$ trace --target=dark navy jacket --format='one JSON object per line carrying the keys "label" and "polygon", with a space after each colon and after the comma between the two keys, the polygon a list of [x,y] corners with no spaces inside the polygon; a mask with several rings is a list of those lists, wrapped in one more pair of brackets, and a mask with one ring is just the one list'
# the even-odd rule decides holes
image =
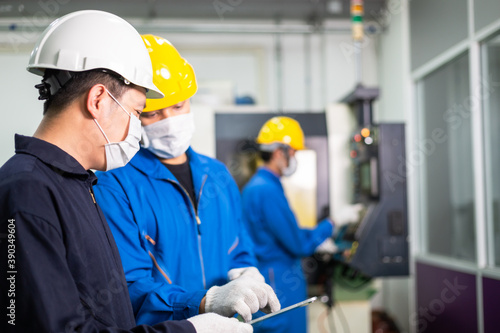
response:
{"label": "dark navy jacket", "polygon": [[152,327],[136,326],[120,258],[114,240],[99,206],[95,203],[92,186],[98,180],[91,171],[86,171],[75,159],[59,148],[42,140],[16,135],[16,155],[4,164],[0,170],[0,306],[7,314],[2,313],[0,332],[122,332],[129,330],[136,332],[195,332],[193,325],[186,321],[162,323]]}

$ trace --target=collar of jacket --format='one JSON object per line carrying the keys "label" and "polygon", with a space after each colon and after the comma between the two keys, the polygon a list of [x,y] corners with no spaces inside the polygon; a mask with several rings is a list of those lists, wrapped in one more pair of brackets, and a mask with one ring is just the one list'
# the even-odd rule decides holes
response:
{"label": "collar of jacket", "polygon": [[281,185],[281,181],[279,176],[268,168],[266,167],[260,167],[257,172],[262,177],[264,177],[269,179]]}
{"label": "collar of jacket", "polygon": [[[141,147],[139,151],[130,162],[130,164],[141,172],[151,177],[162,180],[177,181],[173,174],[160,161],[155,155],[145,148]],[[204,178],[209,172],[209,159],[206,157],[197,153],[190,147],[189,147],[185,154],[187,154],[191,170],[195,191],[198,191],[201,187]]]}
{"label": "collar of jacket", "polygon": [[77,160],[57,146],[43,140],[37,138],[15,134],[15,150],[16,154],[25,154],[32,155],[60,173],[63,174],[69,174],[75,177],[80,178],[83,180],[89,180],[93,185],[97,180],[97,178],[92,171],[84,169],[82,165]]}

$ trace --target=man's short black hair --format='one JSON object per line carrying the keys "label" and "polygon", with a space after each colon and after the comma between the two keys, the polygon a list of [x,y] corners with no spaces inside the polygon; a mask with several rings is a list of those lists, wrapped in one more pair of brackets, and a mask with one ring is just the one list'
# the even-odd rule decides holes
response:
{"label": "man's short black hair", "polygon": [[[54,95],[50,95],[44,104],[44,108],[43,113],[44,115],[48,112],[56,114],[65,108],[82,95],[87,93],[95,84],[103,84],[111,93],[115,98],[119,99],[131,85],[127,85],[123,80],[119,78],[117,74],[112,74],[109,72],[105,72],[102,70],[89,70],[91,71],[75,72],[71,72],[72,78],[57,91]],[[54,70],[45,70],[44,79],[49,76],[54,74]]]}
{"label": "man's short black hair", "polygon": [[271,159],[273,152],[263,151],[259,151],[260,157],[265,163],[269,162]]}

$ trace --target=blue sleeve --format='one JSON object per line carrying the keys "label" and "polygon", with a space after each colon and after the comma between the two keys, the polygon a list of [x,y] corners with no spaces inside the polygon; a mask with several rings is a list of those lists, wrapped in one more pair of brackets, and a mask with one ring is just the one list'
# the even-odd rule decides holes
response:
{"label": "blue sleeve", "polygon": [[231,262],[230,269],[236,268],[249,267],[256,267],[257,263],[253,249],[254,245],[245,227],[244,227],[240,221],[240,231],[239,231],[237,244],[235,248],[231,253]]}
{"label": "blue sleeve", "polygon": [[227,254],[229,255],[229,269],[247,267],[255,267],[257,264],[257,260],[253,251],[254,245],[249,235],[243,222],[242,216],[241,195],[237,185],[226,166],[218,161],[217,162],[222,168],[215,172],[217,178],[215,182],[218,186],[222,186],[222,189],[228,199],[227,204],[231,219],[230,221],[223,221],[223,223],[234,223],[236,226],[224,229],[233,234],[230,236],[235,238],[234,242]]}
{"label": "blue sleeve", "polygon": [[295,216],[283,192],[277,189],[273,189],[269,196],[273,200],[262,200],[261,203],[262,214],[267,226],[282,247],[297,257],[302,257],[312,255],[319,244],[332,235],[333,227],[331,223],[326,220],[321,221],[314,229],[303,229],[299,227]]}
{"label": "blue sleeve", "polygon": [[118,183],[114,183],[107,176],[106,183],[100,180],[100,185],[94,187],[96,198],[106,218],[114,237],[119,250],[137,323],[144,323],[151,324],[167,320],[176,320],[188,318],[198,314],[201,301],[205,294],[206,290],[192,291],[187,291],[179,286],[170,283],[166,280],[153,279],[153,270],[158,269],[155,265],[154,257],[150,257],[150,252],[141,239],[142,235],[129,204],[128,199]]}

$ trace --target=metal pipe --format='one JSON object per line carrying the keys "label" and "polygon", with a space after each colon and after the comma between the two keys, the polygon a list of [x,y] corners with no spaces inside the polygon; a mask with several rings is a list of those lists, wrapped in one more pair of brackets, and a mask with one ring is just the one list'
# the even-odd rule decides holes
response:
{"label": "metal pipe", "polygon": [[363,74],[362,53],[362,47],[361,42],[354,41],[353,46],[354,44],[354,50],[355,60],[354,64],[355,68],[355,76],[356,84],[361,84],[362,82]]}
{"label": "metal pipe", "polygon": [[362,42],[364,38],[364,30],[363,21],[364,7],[363,0],[351,0],[351,14],[352,24],[353,42],[355,57],[355,72],[356,84],[358,85],[362,83]]}
{"label": "metal pipe", "polygon": [[[310,25],[302,24],[280,24],[280,25],[264,23],[258,24],[241,24],[229,23],[225,24],[197,23],[190,24],[182,23],[174,23],[159,21],[145,21],[141,19],[127,19],[139,32],[146,31],[152,31],[175,33],[196,33],[219,34],[311,34],[316,33],[337,34],[341,33],[349,34],[350,28],[346,20],[346,24],[336,27],[324,27],[316,28]],[[0,32],[14,32],[19,31],[42,32],[50,23],[50,21],[45,22],[35,21],[32,22],[28,19],[19,18],[19,19],[0,20]]]}

